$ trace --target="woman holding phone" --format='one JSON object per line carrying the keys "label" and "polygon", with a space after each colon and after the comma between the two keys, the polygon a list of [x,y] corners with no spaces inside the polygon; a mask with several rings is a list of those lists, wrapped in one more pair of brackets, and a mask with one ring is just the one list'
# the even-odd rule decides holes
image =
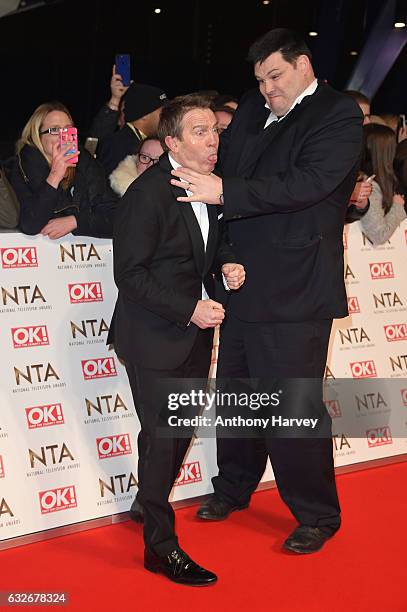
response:
{"label": "woman holding phone", "polygon": [[41,104],[34,112],[23,129],[21,137],[17,144],[17,155],[10,174],[10,181],[20,202],[21,209],[20,228],[23,233],[33,235],[41,233],[53,240],[69,234],[97,237],[112,237],[114,214],[117,202],[117,197],[109,186],[102,167],[98,163],[86,150],[78,151],[75,142],[64,142],[67,133],[75,135],[73,120],[67,108],[59,102]]}
{"label": "woman holding phone", "polygon": [[363,127],[364,134],[361,167],[361,171],[372,180],[372,192],[369,198],[370,207],[360,221],[363,231],[372,243],[376,245],[383,244],[388,241],[396,229],[406,217],[404,196],[399,193],[398,182],[393,167],[396,151],[396,135],[390,127],[371,123]]}

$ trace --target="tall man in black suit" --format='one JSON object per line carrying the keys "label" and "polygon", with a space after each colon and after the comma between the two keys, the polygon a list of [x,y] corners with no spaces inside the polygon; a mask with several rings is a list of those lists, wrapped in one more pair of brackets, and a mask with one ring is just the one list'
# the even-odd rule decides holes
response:
{"label": "tall man in black suit", "polygon": [[[214,204],[224,203],[224,215],[235,254],[245,267],[247,279],[242,289],[231,296],[227,307],[225,324],[221,330],[218,377],[307,378],[322,381],[333,318],[348,316],[347,302],[343,279],[343,227],[349,198],[355,184],[362,139],[362,112],[349,97],[316,80],[308,47],[293,31],[275,28],[254,43],[249,53],[260,89],[248,92],[242,100],[228,129],[221,135],[221,178],[214,175],[203,177],[187,167],[171,173],[190,182],[192,197]],[[246,507],[262,476],[269,454],[280,494],[299,524],[284,543],[284,549],[298,553],[309,553],[320,549],[340,526],[340,510],[335,483],[332,442],[329,433],[325,438],[311,439],[269,437],[261,440],[218,439],[219,475],[213,479],[214,495],[197,511],[200,519],[223,520],[233,511]],[[306,399],[301,396],[302,404],[305,410]]]}
{"label": "tall man in black suit", "polygon": [[191,438],[161,437],[157,433],[160,412],[166,407],[159,392],[161,378],[206,379],[209,371],[214,327],[222,323],[224,316],[223,306],[209,297],[214,295],[214,274],[222,272],[230,289],[238,289],[244,281],[244,271],[223,239],[216,208],[197,201],[179,204],[176,196],[189,194],[188,184],[184,182],[181,189],[170,185],[171,169],[187,165],[204,174],[211,174],[217,161],[218,137],[215,114],[210,110],[208,101],[197,94],[176,98],[162,110],[158,131],[162,146],[165,151],[157,164],[132,183],[123,198],[117,214],[114,232],[114,277],[119,290],[111,339],[119,355],[124,359],[142,432],[139,462],[139,499],[144,511],[145,567],[152,571],[160,571],[173,581],[189,585],[205,585],[216,581],[216,575],[197,565],[179,546],[174,527],[174,513],[168,498],[190,442]]}

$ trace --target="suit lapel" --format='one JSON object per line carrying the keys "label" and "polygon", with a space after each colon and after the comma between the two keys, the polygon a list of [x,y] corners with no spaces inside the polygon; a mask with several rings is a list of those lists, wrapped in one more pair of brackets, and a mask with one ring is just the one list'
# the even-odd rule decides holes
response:
{"label": "suit lapel", "polygon": [[205,205],[207,206],[209,222],[209,230],[207,243],[205,260],[204,275],[206,275],[210,268],[213,261],[218,241],[218,207],[214,205]]}
{"label": "suit lapel", "polygon": [[257,161],[264,151],[272,142],[281,131],[288,128],[298,117],[302,110],[312,103],[320,89],[320,85],[315,93],[306,97],[290,111],[288,115],[280,121],[272,123],[264,130],[265,119],[261,126],[257,125],[257,136],[252,137],[253,131],[249,131],[249,145],[247,149],[245,148],[244,153],[241,158],[238,169],[239,175],[247,175],[249,171]]}
{"label": "suit lapel", "polygon": [[[191,204],[182,202],[177,202],[178,209],[183,218],[191,240],[192,248],[195,262],[197,270],[200,276],[202,276],[205,268],[205,249],[201,231]],[[185,197],[185,190],[171,185],[171,188],[175,199],[178,197]]]}

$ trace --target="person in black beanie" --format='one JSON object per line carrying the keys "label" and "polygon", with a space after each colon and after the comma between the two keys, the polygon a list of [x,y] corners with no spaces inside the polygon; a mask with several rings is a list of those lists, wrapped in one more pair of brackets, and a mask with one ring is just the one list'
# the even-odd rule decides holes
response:
{"label": "person in black beanie", "polygon": [[107,175],[111,174],[122,160],[128,155],[134,153],[139,143],[147,137],[154,137],[157,130],[161,109],[167,98],[165,92],[160,88],[148,85],[132,83],[124,97],[124,113],[126,122],[123,128],[101,141],[98,150],[98,159],[105,169]]}

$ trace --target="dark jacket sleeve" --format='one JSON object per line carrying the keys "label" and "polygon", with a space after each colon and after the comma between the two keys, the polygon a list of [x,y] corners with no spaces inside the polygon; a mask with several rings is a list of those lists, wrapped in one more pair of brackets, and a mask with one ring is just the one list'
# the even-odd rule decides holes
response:
{"label": "dark jacket sleeve", "polygon": [[362,132],[362,120],[359,113],[350,114],[348,106],[331,109],[324,121],[316,125],[308,137],[295,162],[288,167],[287,171],[262,178],[247,179],[241,178],[223,178],[223,184],[225,203],[225,214],[228,219],[235,217],[246,217],[277,212],[292,212],[302,210],[312,206],[328,197],[347,176],[358,162],[360,155]]}
{"label": "dark jacket sleeve", "polygon": [[[217,278],[221,279],[221,269],[224,264],[229,263],[237,263],[237,260],[230,243],[227,230],[227,224],[223,220],[223,216],[219,224],[219,236],[216,254],[214,260],[212,271]],[[218,215],[222,212],[220,207],[218,207]]]}
{"label": "dark jacket sleeve", "polygon": [[185,326],[190,320],[195,308],[197,300],[177,292],[169,285],[163,284],[151,271],[151,264],[165,226],[157,202],[149,197],[147,193],[130,187],[123,198],[118,209],[115,222],[113,243],[114,253],[114,278],[120,293],[128,300],[168,320]]}
{"label": "dark jacket sleeve", "polygon": [[88,135],[91,137],[98,138],[99,141],[109,136],[115,132],[117,128],[117,123],[119,111],[110,109],[105,103],[95,116],[92,122]]}
{"label": "dark jacket sleeve", "polygon": [[77,228],[72,232],[74,235],[104,238],[111,238],[113,235],[114,218],[118,201],[118,197],[110,187],[102,167],[86,150],[81,152],[83,163],[80,170],[82,180],[78,184],[77,188],[80,193],[74,194],[74,202],[79,200],[80,204],[78,212],[74,213],[77,220]]}
{"label": "dark jacket sleeve", "polygon": [[47,183],[45,179],[38,185],[25,181],[20,171],[17,160],[13,166],[10,173],[10,181],[20,203],[20,228],[23,233],[31,235],[37,235],[52,217],[53,219],[55,209],[62,209],[66,206],[73,206],[68,197],[65,198],[61,186],[57,190]]}
{"label": "dark jacket sleeve", "polygon": [[363,209],[359,208],[353,204],[349,206],[348,206],[346,214],[345,223],[348,224],[352,223],[361,219],[362,219],[369,209],[371,203],[367,203],[369,204],[364,208]]}

